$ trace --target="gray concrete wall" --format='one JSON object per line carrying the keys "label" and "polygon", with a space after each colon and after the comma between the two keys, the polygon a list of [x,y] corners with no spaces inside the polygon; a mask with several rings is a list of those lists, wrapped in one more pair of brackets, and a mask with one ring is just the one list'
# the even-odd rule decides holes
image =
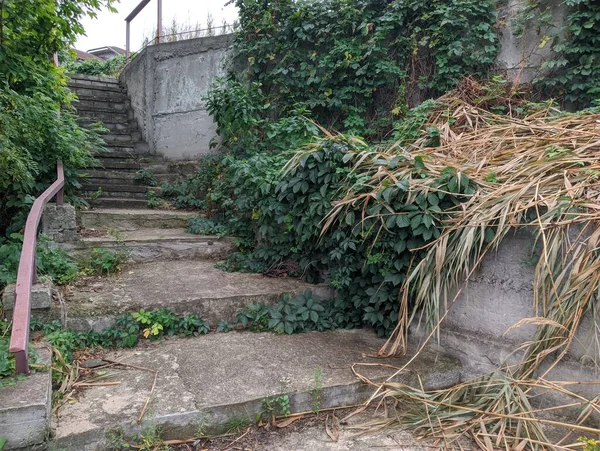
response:
{"label": "gray concrete wall", "polygon": [[[473,275],[452,307],[441,328],[439,347],[446,352],[460,359],[464,366],[464,378],[470,378],[491,372],[504,363],[517,364],[524,353],[516,351],[522,344],[532,339],[537,328],[533,325],[523,326],[507,331],[521,319],[543,316],[542,312],[535,312],[533,295],[534,265],[531,260],[534,240],[527,232],[519,232],[506,238],[497,251],[485,257],[479,270]],[[567,356],[549,375],[549,380],[582,381],[600,381],[600,334],[591,312],[589,312],[577,331],[576,338]],[[592,398],[598,394],[597,385],[580,385],[573,390]],[[415,331],[413,339],[422,340],[425,333]]]}
{"label": "gray concrete wall", "polygon": [[144,138],[148,142],[151,152],[172,159],[193,159],[210,152],[210,141],[217,138],[216,125],[206,110],[203,99],[209,87],[218,77],[225,75],[225,69],[232,49],[233,35],[222,35],[149,46],[139,53],[123,71],[120,76],[120,80],[127,88],[133,110]]}
{"label": "gray concrete wall", "polygon": [[553,25],[550,30],[544,27],[534,20],[530,21],[524,29],[522,36],[517,36],[514,31],[515,23],[518,19],[519,12],[530,0],[509,0],[507,7],[502,10],[506,12],[502,18],[503,25],[500,31],[501,50],[497,59],[498,66],[505,71],[509,79],[521,83],[528,83],[540,73],[540,66],[551,54],[551,42],[543,43],[546,35],[555,34],[563,24],[567,14],[567,10],[563,0],[548,0],[541,3],[543,8],[548,8],[548,13],[552,16],[550,21]]}

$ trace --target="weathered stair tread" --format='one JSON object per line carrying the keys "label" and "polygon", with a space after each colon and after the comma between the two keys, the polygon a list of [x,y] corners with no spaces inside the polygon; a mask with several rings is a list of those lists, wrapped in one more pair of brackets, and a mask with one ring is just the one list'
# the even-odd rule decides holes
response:
{"label": "weathered stair tread", "polygon": [[[197,313],[212,325],[221,320],[234,321],[239,308],[254,302],[272,303],[284,293],[300,294],[308,288],[323,296],[330,295],[328,287],[309,284],[294,278],[267,278],[259,274],[229,273],[216,269],[214,261],[198,260],[175,260],[169,262],[159,261],[127,265],[120,274],[109,277],[95,278],[81,285],[74,286],[68,295],[66,304],[70,327],[83,330],[90,329],[98,330],[111,322],[119,314],[136,311],[141,308],[150,309],[158,309],[165,307],[179,313]],[[60,306],[56,306],[54,314],[59,314]]]}
{"label": "weathered stair tread", "polygon": [[180,228],[186,227],[190,217],[198,216],[198,212],[192,212],[172,210],[148,209],[128,209],[106,208],[100,208],[91,210],[82,210],[78,212],[78,224],[85,229],[127,231],[128,236],[135,230],[142,228],[160,228],[160,233],[163,237],[166,228]]}
{"label": "weathered stair tread", "polygon": [[119,244],[123,244],[131,242],[145,242],[168,241],[187,241],[191,242],[218,241],[228,241],[228,238],[221,238],[214,236],[197,235],[188,233],[182,228],[160,228],[156,229],[142,229],[127,231],[120,234],[114,234],[102,237],[87,237],[82,239],[81,244],[86,247],[100,247],[105,244],[115,243]]}
{"label": "weathered stair tread", "polygon": [[[313,407],[323,408],[348,406],[362,402],[372,393],[373,387],[359,383],[350,367],[355,363],[382,363],[400,367],[412,356],[382,360],[370,357],[386,342],[367,330],[339,330],[335,331],[280,336],[267,333],[234,332],[226,334],[213,334],[192,338],[176,338],[132,349],[112,352],[107,358],[159,371],[156,388],[148,409],[146,424],[162,427],[164,439],[180,439],[196,436],[200,423],[207,434],[222,431],[227,420],[243,418],[254,421],[255,415],[264,409],[262,400],[275,395],[288,394],[291,412],[311,411]],[[119,385],[95,387],[79,392],[75,404],[65,403],[58,412],[60,420],[56,428],[55,445],[69,449],[103,449],[106,431],[121,428],[127,434],[141,429],[135,423],[151,390],[155,374],[129,368],[109,370],[114,374],[112,381],[120,381]],[[424,386],[430,389],[445,387],[459,382],[460,363],[455,359],[429,351],[418,356],[405,371],[398,376],[397,381],[418,386],[420,378]],[[382,380],[392,374],[390,368],[361,366],[359,372],[374,380]],[[315,374],[320,367],[323,374],[317,400],[310,394],[315,388]]]}

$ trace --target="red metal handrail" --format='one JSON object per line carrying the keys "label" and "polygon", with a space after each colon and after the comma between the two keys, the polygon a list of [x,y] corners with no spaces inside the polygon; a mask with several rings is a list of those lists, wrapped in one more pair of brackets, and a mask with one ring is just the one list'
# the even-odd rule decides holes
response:
{"label": "red metal handrail", "polygon": [[56,195],[56,202],[59,207],[63,204],[64,180],[64,173],[62,161],[57,162],[57,180],[36,199],[27,218],[20,261],[18,269],[15,293],[15,302],[13,314],[13,326],[9,351],[15,353],[17,374],[29,374],[28,353],[32,285],[37,282],[36,255],[37,231],[44,208],[50,199]]}

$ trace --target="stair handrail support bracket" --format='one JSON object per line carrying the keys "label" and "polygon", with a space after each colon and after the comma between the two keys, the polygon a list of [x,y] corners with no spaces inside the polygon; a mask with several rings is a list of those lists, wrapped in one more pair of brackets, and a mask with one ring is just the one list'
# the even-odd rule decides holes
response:
{"label": "stair handrail support bracket", "polygon": [[65,186],[63,162],[57,161],[57,180],[36,199],[28,215],[24,232],[23,244],[18,269],[15,292],[15,302],[13,314],[13,324],[9,351],[15,354],[16,374],[29,374],[28,350],[31,306],[32,287],[37,281],[36,254],[38,227],[46,204],[56,195],[56,206],[62,206],[64,201],[64,184]]}

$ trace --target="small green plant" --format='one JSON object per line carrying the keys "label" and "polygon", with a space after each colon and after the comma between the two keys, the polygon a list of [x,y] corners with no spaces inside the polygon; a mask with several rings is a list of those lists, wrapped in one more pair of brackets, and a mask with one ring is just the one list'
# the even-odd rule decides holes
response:
{"label": "small green plant", "polygon": [[86,196],[86,199],[89,200],[96,200],[100,198],[101,198],[104,193],[102,188],[100,186],[96,191],[88,193]]}
{"label": "small green plant", "polygon": [[261,303],[247,305],[238,313],[237,320],[244,328],[248,328],[252,331],[257,332],[263,331],[268,329],[269,318],[270,314],[270,309],[266,304]]}
{"label": "small green plant", "polygon": [[88,262],[87,273],[105,275],[113,274],[119,271],[126,258],[125,254],[119,251],[115,252],[107,249],[97,248],[93,248],[91,257]]}
{"label": "small green plant", "polygon": [[119,242],[119,244],[123,242],[127,236],[125,233],[114,228],[110,228],[108,229],[107,230],[107,234],[115,239],[118,244]]}
{"label": "small green plant", "polygon": [[323,378],[324,374],[321,367],[317,367],[313,375],[314,386],[310,393],[311,393],[312,403],[312,410],[315,414],[321,409],[322,402],[323,382]]}
{"label": "small green plant", "polygon": [[150,208],[161,208],[165,207],[165,203],[163,199],[160,198],[154,190],[149,190],[146,194],[147,202],[147,206]]}
{"label": "small green plant", "polygon": [[154,187],[158,186],[158,181],[156,177],[153,172],[149,170],[144,168],[139,170],[135,174],[135,181],[142,185]]}
{"label": "small green plant", "polygon": [[189,223],[188,228],[188,232],[199,235],[215,235],[221,237],[225,236],[230,233],[229,229],[223,224],[219,223],[207,218],[199,217],[193,217],[188,220]]}
{"label": "small green plant", "polygon": [[144,427],[135,447],[136,448],[143,451],[168,451],[168,445],[166,445],[162,439],[161,435],[162,433],[161,429],[155,426],[148,426]]}
{"label": "small green plant", "polygon": [[271,422],[278,416],[287,416],[291,414],[289,397],[286,393],[282,395],[276,396],[263,399],[263,410],[258,415],[258,421],[266,416],[267,416]]}
{"label": "small green plant", "polygon": [[578,439],[581,443],[583,446],[583,451],[600,451],[600,441],[599,441],[585,437],[579,437]]}
{"label": "small green plant", "polygon": [[189,336],[203,334],[207,334],[210,330],[208,324],[204,321],[197,315],[193,314],[189,314],[180,319],[178,324],[178,328],[179,332],[186,336]]}
{"label": "small green plant", "polygon": [[250,418],[247,416],[235,416],[230,419],[224,424],[225,431],[228,433],[238,433],[242,429],[250,425]]}
{"label": "small green plant", "polygon": [[216,331],[218,333],[227,333],[233,330],[233,325],[227,321],[223,320],[222,320],[217,324]]}
{"label": "small green plant", "polygon": [[106,434],[107,443],[109,451],[121,451],[131,449],[130,445],[126,442],[125,435],[124,431],[120,428],[109,431]]}

